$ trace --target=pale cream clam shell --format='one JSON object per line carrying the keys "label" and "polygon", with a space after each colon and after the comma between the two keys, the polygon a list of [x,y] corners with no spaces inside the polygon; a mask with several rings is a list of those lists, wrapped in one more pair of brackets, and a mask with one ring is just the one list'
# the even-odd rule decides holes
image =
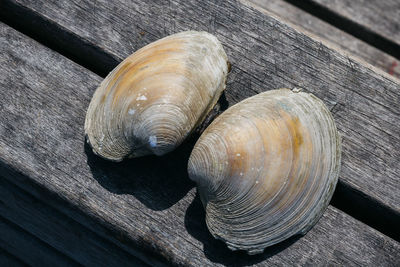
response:
{"label": "pale cream clam shell", "polygon": [[127,58],[114,69],[104,80],[94,94],[88,109],[85,122],[85,133],[94,153],[104,158],[115,161],[119,161],[127,157],[136,157],[150,154],[163,155],[171,151],[181,144],[186,137],[198,126],[216,103],[225,87],[228,66],[227,57],[221,44],[216,37],[206,32],[187,31],[165,37],[142,48]]}
{"label": "pale cream clam shell", "polygon": [[249,254],[261,253],[265,248],[298,234],[305,234],[319,219],[329,203],[335,188],[339,174],[341,153],[341,142],[332,116],[321,100],[311,94],[283,89],[265,92],[249,98],[229,108],[208,127],[197,142],[190,156],[188,167],[189,177],[197,183],[200,196],[206,211],[206,223],[213,236],[226,242],[229,248],[247,250]]}

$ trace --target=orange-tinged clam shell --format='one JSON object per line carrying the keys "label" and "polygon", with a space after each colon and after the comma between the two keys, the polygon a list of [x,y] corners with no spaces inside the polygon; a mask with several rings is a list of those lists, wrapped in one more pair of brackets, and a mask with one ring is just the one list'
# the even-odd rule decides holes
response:
{"label": "orange-tinged clam shell", "polygon": [[208,127],[197,142],[191,154],[188,167],[189,177],[197,183],[200,196],[206,210],[206,223],[213,236],[226,242],[229,248],[247,250],[249,254],[261,253],[265,247],[275,244],[297,234],[305,234],[318,220],[329,203],[337,182],[340,166],[341,149],[340,140],[332,115],[320,99],[311,94],[283,89],[265,92],[249,98],[229,108]]}
{"label": "orange-tinged clam shell", "polygon": [[220,42],[211,34],[204,32],[187,31],[172,35],[145,46],[127,58],[114,69],[105,79],[96,91],[88,108],[85,124],[85,132],[88,141],[95,153],[102,157],[118,162],[126,157],[136,157],[151,154],[162,155],[171,151],[181,144],[186,137],[200,124],[207,114],[214,106],[225,87],[228,66],[227,57]]}

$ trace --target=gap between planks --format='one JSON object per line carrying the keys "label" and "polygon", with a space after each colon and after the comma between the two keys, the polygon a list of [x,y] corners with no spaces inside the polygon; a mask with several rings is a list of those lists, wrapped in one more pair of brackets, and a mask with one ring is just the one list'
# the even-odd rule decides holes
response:
{"label": "gap between planks", "polygon": [[5,250],[0,246],[0,266],[11,266],[15,267],[30,266],[24,262],[19,258],[16,256]]}
{"label": "gap between planks", "polygon": [[50,20],[31,10],[15,2],[6,0],[1,0],[0,7],[0,21],[8,25],[42,44],[59,53],[80,65],[90,70],[103,78],[118,64],[120,60],[107,53],[99,47],[93,45],[79,36],[71,32]]}
{"label": "gap between planks", "polygon": [[76,262],[64,254],[56,250],[48,244],[40,240],[29,232],[0,215],[0,248],[12,255],[25,264],[28,264],[32,266],[39,266],[44,263],[55,266],[81,266]]}
{"label": "gap between planks", "polygon": [[[103,50],[101,47],[95,46],[88,41],[71,32],[37,13],[25,7],[10,1],[3,1],[2,11],[0,11],[2,21],[34,39],[46,46],[58,52],[79,64],[103,77],[104,77],[118,64],[119,59]],[[400,220],[399,215],[389,207],[383,205],[374,199],[343,182],[339,181],[338,189],[335,193],[332,203],[333,205],[387,235],[399,241],[400,235],[397,228]],[[315,15],[317,8],[309,8],[308,4],[299,4],[301,7]],[[327,17],[332,16],[323,12]],[[319,14],[318,17],[323,17]]]}
{"label": "gap between planks", "polygon": [[283,0],[242,0],[240,1],[270,15],[275,15],[282,19],[287,21],[294,27],[300,27],[301,31],[305,31],[310,35],[321,39],[322,42],[336,50],[342,51],[367,62],[373,66],[378,68],[399,79],[400,79],[400,61],[392,56],[372,46],[348,33],[345,32],[319,18]]}
{"label": "gap between planks", "polygon": [[[0,161],[0,211],[14,225],[21,230],[13,232],[11,239],[18,243],[25,239],[23,232],[29,233],[32,244],[39,249],[37,255],[43,252],[50,257],[48,262],[53,262],[53,252],[60,253],[70,261],[85,265],[96,263],[100,266],[120,265],[128,262],[137,266],[165,266],[169,264],[159,256],[147,250],[145,244],[138,245],[128,238],[118,229],[97,218],[92,217],[92,213],[83,211],[64,199],[58,194],[39,184],[33,179],[4,162]],[[26,254],[25,249],[19,252],[18,247],[14,246],[13,254],[29,258]],[[54,239],[53,234],[64,234],[68,241],[63,240],[62,236]],[[29,214],[35,214],[35,218],[30,218]],[[71,246],[71,241],[77,244]],[[42,248],[43,242],[47,245]],[[37,258],[31,258],[34,262]],[[23,207],[18,210],[18,206]],[[53,250],[49,251],[50,246]],[[10,210],[2,210],[2,208]]]}
{"label": "gap between planks", "polygon": [[[90,265],[103,266],[121,266],[128,262],[137,266],[146,266],[143,262],[127,253],[116,246],[100,237],[90,229],[78,223],[29,193],[15,185],[10,183],[4,178],[0,176],[0,213],[4,220],[12,222],[15,226],[10,228],[14,229],[11,234],[3,228],[0,227],[2,231],[6,231],[0,235],[0,241],[4,242],[6,246],[3,248],[7,249],[7,239],[14,242],[14,249],[17,253],[18,248],[23,248],[23,259],[28,261],[28,263],[33,263],[41,260],[49,264],[56,265],[57,261],[75,265],[78,263],[86,266]],[[7,172],[4,168],[0,167],[0,174],[5,176]],[[27,238],[24,231],[30,233],[32,237]],[[42,243],[50,245],[46,248]],[[43,257],[39,251],[45,252]]]}
{"label": "gap between planks", "polygon": [[[151,232],[143,234],[142,229],[130,231],[131,234],[140,233],[140,238],[160,238],[166,240],[165,234],[171,233],[166,237],[171,243],[168,248],[158,247],[171,258],[171,247],[179,247],[176,261],[182,262],[182,253],[186,249],[186,257],[195,255],[199,256],[200,245],[187,234],[182,224],[170,225],[183,216],[176,216],[180,205],[184,210],[194,194],[190,193],[170,208],[160,213],[153,210],[149,214],[153,221],[147,221],[143,214],[149,211],[135,198],[124,191],[114,194],[101,187],[90,175],[82,148],[82,117],[90,96],[87,92],[93,90],[100,79],[84,69],[69,62],[59,55],[14,32],[15,36],[8,34],[3,40],[11,56],[3,66],[11,79],[9,81],[15,86],[15,90],[5,91],[5,103],[9,103],[10,114],[1,121],[6,133],[0,141],[5,148],[3,152],[4,160],[30,177],[23,177],[11,173],[7,179],[27,189],[32,195],[35,190],[30,183],[39,183],[44,176],[50,182],[44,190],[59,190],[62,197],[79,196],[79,200],[74,199],[73,203],[88,212],[88,216],[99,211],[102,216],[111,206],[114,215],[123,216],[119,219],[136,218],[133,207],[141,207],[138,225],[149,225]],[[395,260],[389,250],[398,251],[397,243],[329,206],[324,218],[309,234],[276,256],[268,256],[269,250],[264,256],[247,258],[239,254],[228,253],[230,262],[238,262],[261,261],[266,254],[269,262],[291,262],[291,259],[299,260],[299,250],[302,260],[312,260],[334,263],[346,262],[355,264],[372,260],[371,253],[387,262]],[[198,198],[186,210],[191,215],[184,218],[192,223],[204,225],[204,218]],[[207,251],[207,246],[217,243],[214,239],[205,241],[205,253],[211,253],[215,258],[220,250],[220,256],[227,253],[225,245],[216,251]],[[36,192],[45,202],[54,203],[54,196],[45,197],[42,192]],[[115,164],[100,161],[96,168],[109,166],[116,172]],[[147,161],[143,159],[119,165],[118,171],[127,165],[136,162],[141,166]],[[14,123],[22,113],[30,119],[21,124]],[[208,236],[203,229],[201,232],[190,232],[202,240]],[[26,135],[24,131],[15,131],[15,127],[28,127],[30,122],[30,134]],[[307,246],[307,251],[319,251],[325,256],[311,255],[303,255]],[[367,254],[361,259],[356,256],[360,249]],[[146,183],[139,179],[140,190],[145,189]],[[42,135],[48,125],[53,131]],[[64,213],[69,208],[64,205],[60,205]],[[126,201],[115,203],[114,197]],[[116,222],[106,214],[109,223]],[[167,216],[172,220],[165,224],[164,220]],[[151,239],[157,247],[159,239]],[[182,237],[186,235],[187,240],[182,245]],[[100,193],[95,198],[91,190]],[[171,157],[167,157],[168,163],[171,166]],[[174,175],[177,166],[172,166]],[[148,161],[159,161],[156,157]],[[135,221],[129,221],[130,225],[135,225]],[[175,228],[179,228],[179,233],[175,233]],[[55,98],[53,89],[58,92]],[[58,153],[52,150],[59,147]],[[34,105],[25,105],[34,101]],[[5,175],[7,169],[0,172]],[[4,53],[5,60],[9,53]],[[28,94],[19,95],[20,91]],[[168,168],[161,168],[164,173]],[[16,100],[22,101],[19,106]],[[332,255],[332,244],[335,249]],[[11,166],[7,171],[13,171]],[[127,209],[130,214],[124,214]],[[181,239],[175,239],[176,234]],[[49,121],[51,126],[44,122]],[[37,117],[37,112],[42,115]],[[72,132],[67,131],[72,127]],[[318,248],[322,245],[323,249]]]}
{"label": "gap between planks", "polygon": [[322,20],[323,20],[345,32],[346,32],[371,45],[387,53],[400,60],[400,45],[396,42],[382,35],[368,27],[364,25],[360,24],[356,21],[351,19],[336,12],[324,5],[314,0],[305,0],[301,1],[293,0],[283,0],[305,11]]}

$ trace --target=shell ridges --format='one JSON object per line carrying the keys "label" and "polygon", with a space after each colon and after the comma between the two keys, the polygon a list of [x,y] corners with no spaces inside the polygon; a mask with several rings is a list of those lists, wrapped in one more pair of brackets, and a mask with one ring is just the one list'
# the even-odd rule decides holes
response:
{"label": "shell ridges", "polygon": [[187,31],[168,36],[141,48],[118,65],[104,80],[94,94],[88,109],[85,122],[85,133],[94,153],[104,158],[115,161],[120,161],[127,157],[137,157],[151,154],[164,155],[179,146],[183,141],[205,117],[215,104],[225,87],[228,66],[227,57],[222,46],[215,36],[205,32]]}
{"label": "shell ridges", "polygon": [[305,234],[319,219],[331,199],[338,177],[340,166],[340,139],[332,116],[321,100],[311,94],[287,89],[280,89],[265,92],[249,98],[229,108],[208,127],[197,142],[190,157],[188,167],[189,177],[197,183],[200,196],[206,211],[206,223],[213,236],[226,242],[229,248],[247,250],[249,254],[261,253],[265,248],[298,234]]}

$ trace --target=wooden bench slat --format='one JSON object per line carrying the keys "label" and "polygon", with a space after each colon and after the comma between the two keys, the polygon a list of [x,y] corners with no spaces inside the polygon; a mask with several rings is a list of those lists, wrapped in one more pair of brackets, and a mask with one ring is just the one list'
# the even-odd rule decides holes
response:
{"label": "wooden bench slat", "polygon": [[[40,266],[44,263],[54,266],[79,266],[79,264],[64,255],[30,234],[12,223],[11,223],[0,216],[0,262],[1,266],[18,266],[28,264],[32,266]],[[2,265],[3,255],[5,259],[8,256],[10,263],[16,263],[17,265],[7,265],[7,261]],[[7,255],[6,253],[10,254],[16,257],[16,259]],[[7,251],[3,254],[2,249]]]}
{"label": "wooden bench slat", "polygon": [[[55,249],[57,253],[49,254],[48,249],[43,251],[50,257],[54,254],[62,254],[66,256],[56,258],[62,263],[66,261],[62,258],[68,257],[76,262],[84,265],[109,266],[121,266],[129,262],[137,266],[141,266],[145,264],[131,255],[121,250],[110,242],[106,242],[90,230],[54,209],[49,206],[42,201],[31,196],[26,192],[11,184],[5,179],[0,177],[0,213],[2,217],[9,221],[11,221],[19,227],[24,229],[33,235],[42,242],[49,244]],[[14,248],[18,254],[28,253],[20,250],[29,250],[29,246],[20,244],[20,241],[8,234],[4,235],[5,243],[15,241],[19,243]],[[49,264],[53,261],[42,259],[42,262]],[[37,256],[42,255],[35,252]],[[36,250],[41,249],[39,246]],[[32,244],[30,246],[37,246]]]}
{"label": "wooden bench slat", "polygon": [[[323,43],[331,46],[327,41],[349,54],[364,60],[372,65],[381,69],[398,78],[400,78],[400,61],[394,57],[370,45],[318,18],[297,7],[290,4],[283,0],[249,0],[243,2],[257,8],[258,7],[274,14],[286,20],[295,26],[304,29],[318,38],[322,38]],[[394,23],[398,21],[390,21]]]}
{"label": "wooden bench slat", "polygon": [[368,30],[389,40],[390,40],[400,46],[400,2],[396,0],[376,1],[352,0],[336,0],[332,1],[328,0],[311,0],[311,2],[315,2],[322,6],[343,17],[360,25]]}
{"label": "wooden bench slat", "polygon": [[[114,58],[119,61],[146,44],[169,34],[189,29],[209,31],[217,36],[223,44],[233,67],[229,76],[226,94],[231,105],[253,94],[267,90],[282,87],[301,87],[315,94],[331,107],[343,138],[344,153],[340,181],[349,187],[370,197],[371,202],[392,210],[396,216],[383,219],[390,221],[394,226],[400,217],[400,184],[398,180],[400,173],[400,144],[399,107],[400,97],[398,80],[371,67],[362,64],[350,56],[343,55],[283,23],[275,19],[238,2],[212,1],[161,1],[156,3],[144,1],[127,2],[123,1],[81,1],[77,3],[69,1],[58,1],[50,3],[46,1],[8,0],[46,18],[50,22],[72,36],[80,36],[83,50],[90,46],[104,52],[107,58]],[[75,50],[68,50],[68,38],[62,43],[70,54]]]}
{"label": "wooden bench slat", "polygon": [[[399,243],[393,240],[331,206],[318,223],[305,237],[284,243],[266,250],[263,255],[252,257],[239,253],[230,252],[222,243],[212,238],[205,227],[204,212],[186,173],[188,151],[184,149],[161,158],[151,157],[119,163],[110,163],[95,157],[85,146],[83,135],[83,124],[86,110],[92,94],[101,80],[98,76],[10,28],[0,23],[0,95],[0,171],[2,178],[15,185],[77,222],[90,229],[122,249],[154,265],[163,262],[200,266],[219,264],[253,264],[265,265],[278,264],[282,265],[305,264],[346,264],[377,265],[398,263]],[[55,240],[46,239],[53,246]]]}

